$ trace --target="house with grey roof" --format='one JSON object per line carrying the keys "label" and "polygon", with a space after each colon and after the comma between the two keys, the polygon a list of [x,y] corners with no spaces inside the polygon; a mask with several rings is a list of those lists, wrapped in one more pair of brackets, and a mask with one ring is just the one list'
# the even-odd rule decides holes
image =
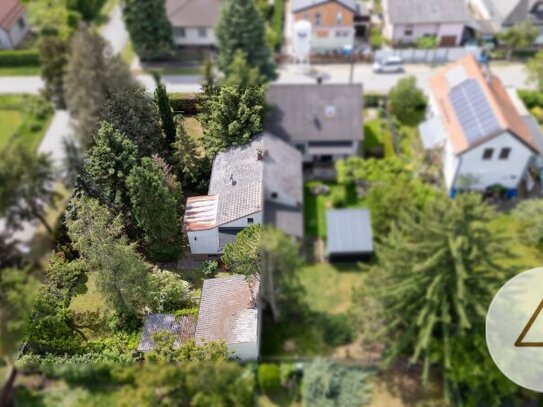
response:
{"label": "house with grey roof", "polygon": [[0,49],[14,49],[23,41],[30,31],[30,26],[28,22],[27,14],[25,8],[19,0],[0,0]]}
{"label": "house with grey roof", "polygon": [[195,335],[196,344],[200,344],[211,341],[224,341],[233,356],[243,361],[253,361],[258,359],[259,351],[261,320],[261,310],[258,303],[259,289],[259,280],[248,281],[241,274],[227,277],[206,279],[203,284]]}
{"label": "house with grey roof", "polygon": [[175,338],[174,347],[177,348],[186,341],[194,338],[196,327],[196,318],[192,315],[177,317],[172,314],[149,314],[146,318],[140,343],[138,347],[138,351],[146,352],[150,351],[155,347],[155,343],[153,339],[154,335],[160,332],[167,332],[173,334]]}
{"label": "house with grey roof", "polygon": [[178,46],[201,47],[209,47],[215,45],[215,28],[220,14],[220,10],[223,0],[166,0],[166,14],[173,28],[174,42]]}
{"label": "house with grey roof", "polygon": [[465,28],[472,19],[464,0],[383,0],[383,10],[384,22],[383,35],[394,43],[415,43],[419,38],[429,36],[438,38],[440,46],[449,47],[460,46]]}
{"label": "house with grey roof", "polygon": [[[534,25],[543,28],[543,0],[467,0],[470,9],[476,22],[475,28],[482,34],[492,36],[524,21],[529,21]],[[543,36],[540,35],[536,43],[543,43]]]}
{"label": "house with grey roof", "polygon": [[358,154],[363,137],[363,92],[361,84],[305,84],[287,85],[271,84],[267,96],[267,102],[271,110],[265,125],[266,130],[293,145],[303,154],[303,162],[308,163],[332,162],[337,159]]}
{"label": "house with grey roof", "polygon": [[295,238],[303,238],[303,196],[302,157],[300,152],[284,141],[268,133],[264,133],[245,145],[232,147],[218,154],[213,164],[208,195],[191,197],[187,199],[184,223],[192,254],[203,255],[220,255],[227,243],[235,240],[237,234],[246,227],[256,224],[269,223]]}

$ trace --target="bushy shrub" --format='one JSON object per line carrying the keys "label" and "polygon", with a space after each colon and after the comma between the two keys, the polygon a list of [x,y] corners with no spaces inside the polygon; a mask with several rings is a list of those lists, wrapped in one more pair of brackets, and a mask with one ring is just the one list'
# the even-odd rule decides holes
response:
{"label": "bushy shrub", "polygon": [[39,54],[38,50],[34,49],[28,50],[6,50],[0,51],[0,67],[34,66],[37,67],[40,65],[39,58]]}
{"label": "bushy shrub", "polygon": [[354,338],[354,334],[351,322],[348,315],[342,314],[337,315],[331,315],[326,317],[323,324],[324,334],[324,339],[326,343],[332,346],[341,346],[350,343]]}
{"label": "bushy shrub", "polygon": [[183,308],[190,304],[190,287],[189,283],[183,280],[178,276],[172,272],[156,269],[149,275],[149,289],[150,307],[153,312],[158,313],[175,311]]}
{"label": "bushy shrub", "polygon": [[383,94],[373,93],[367,93],[363,95],[364,99],[364,106],[367,107],[371,107],[376,108],[381,106],[381,104],[384,105],[386,100],[387,96]]}
{"label": "bushy shrub", "polygon": [[270,25],[273,32],[274,32],[272,45],[273,49],[278,51],[281,46],[283,35],[283,24],[284,4],[284,0],[274,0],[273,13],[271,23]]}
{"label": "bushy shrub", "polygon": [[168,95],[172,109],[175,114],[180,113],[184,115],[189,115],[191,116],[199,113],[198,103],[199,105],[199,98],[197,94],[189,93],[170,93]]}
{"label": "bushy shrub", "polygon": [[211,261],[205,261],[202,267],[202,271],[205,277],[208,278],[213,278],[217,274],[219,266],[218,261],[214,260],[209,260]]}
{"label": "bushy shrub", "polygon": [[529,110],[535,107],[539,107],[543,108],[543,94],[537,91],[531,90],[524,90],[522,89],[517,92],[519,97],[524,103]]}
{"label": "bushy shrub", "polygon": [[530,112],[539,123],[543,123],[543,108],[538,106],[536,106],[531,109],[530,108]]}
{"label": "bushy shrub", "polygon": [[196,316],[198,315],[199,309],[198,307],[193,307],[189,308],[185,308],[180,310],[175,311],[174,314],[177,317],[190,316],[188,315]]}
{"label": "bushy shrub", "polygon": [[265,393],[277,391],[281,384],[281,379],[279,367],[275,364],[262,364],[258,366],[258,380],[259,386],[261,391]]}

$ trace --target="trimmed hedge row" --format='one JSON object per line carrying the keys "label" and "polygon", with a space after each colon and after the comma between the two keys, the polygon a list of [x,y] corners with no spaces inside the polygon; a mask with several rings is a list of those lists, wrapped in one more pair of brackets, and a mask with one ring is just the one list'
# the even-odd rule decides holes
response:
{"label": "trimmed hedge row", "polygon": [[185,115],[195,115],[199,113],[198,106],[199,102],[199,98],[198,94],[190,93],[169,93],[168,95],[172,109],[175,113],[181,113]]}
{"label": "trimmed hedge row", "polygon": [[39,56],[39,52],[34,49],[31,50],[6,50],[0,51],[0,67],[7,67],[30,66],[40,66]]}
{"label": "trimmed hedge row", "polygon": [[363,95],[364,101],[364,107],[370,107],[374,108],[381,107],[381,103],[385,103],[387,98],[388,97],[384,94],[372,93],[367,93]]}

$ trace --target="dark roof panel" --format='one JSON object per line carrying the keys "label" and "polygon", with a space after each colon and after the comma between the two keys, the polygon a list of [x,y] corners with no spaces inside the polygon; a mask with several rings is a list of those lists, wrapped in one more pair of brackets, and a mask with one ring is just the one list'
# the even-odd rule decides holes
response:
{"label": "dark roof panel", "polygon": [[373,244],[372,231],[369,211],[366,209],[331,209],[327,211],[327,247],[329,255],[338,254],[342,254],[369,253],[373,252]]}

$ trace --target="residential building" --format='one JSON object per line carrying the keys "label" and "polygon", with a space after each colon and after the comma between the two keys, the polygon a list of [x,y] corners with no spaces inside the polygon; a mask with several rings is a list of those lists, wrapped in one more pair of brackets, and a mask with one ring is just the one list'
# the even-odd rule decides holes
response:
{"label": "residential building", "polygon": [[311,51],[314,53],[324,53],[333,51],[340,52],[346,47],[352,47],[354,43],[355,33],[355,17],[358,13],[358,6],[356,0],[293,0],[290,2],[291,12],[295,23],[299,21],[308,21],[311,25]]}
{"label": "residential building", "polygon": [[414,43],[422,37],[429,36],[438,38],[440,46],[445,47],[459,46],[462,40],[465,26],[470,22],[471,17],[464,0],[383,0],[384,22],[383,35],[394,43]]}
{"label": "residential building", "polygon": [[166,11],[173,28],[174,42],[177,46],[196,47],[212,47],[215,43],[215,27],[218,21],[222,0],[166,0]]}
{"label": "residential building", "polygon": [[326,214],[327,230],[327,251],[330,262],[338,262],[342,261],[353,262],[361,260],[368,260],[373,252],[373,237],[370,216],[370,212],[366,209],[347,209],[328,209]]}
{"label": "residential building", "polygon": [[271,134],[265,133],[246,145],[232,147],[218,154],[213,164],[208,195],[192,197],[187,200],[184,223],[192,254],[217,256],[222,254],[225,245],[235,239],[237,234],[246,227],[255,224],[270,223],[292,236],[300,239],[303,235],[303,215],[302,211],[303,199],[302,158],[298,150]]}
{"label": "residential building", "polygon": [[19,0],[0,0],[0,49],[14,49],[22,42],[29,32],[30,28],[25,8],[22,5]]}
{"label": "residential building", "polygon": [[[483,35],[493,36],[517,24],[525,21],[529,21],[534,25],[543,29],[543,0],[466,0],[470,10],[477,24],[476,28]],[[543,44],[543,35],[540,35],[536,43]]]}
{"label": "residential building", "polygon": [[471,55],[443,69],[430,80],[431,93],[429,119],[419,127],[425,149],[437,151],[442,160],[445,184],[450,196],[454,197],[459,190],[472,190],[483,191],[495,185],[500,185],[506,189],[509,196],[515,196],[520,188],[529,188],[532,183],[529,169],[535,162],[541,150],[542,138],[540,131],[529,115],[521,114],[515,105],[520,103],[513,100],[498,78],[482,65]]}
{"label": "residential building", "polygon": [[361,84],[316,84],[282,85],[273,84],[268,88],[267,103],[272,107],[265,126],[266,130],[288,142],[298,148],[303,155],[304,163],[315,163],[330,162],[334,160],[358,154],[363,135],[363,96]]}
{"label": "residential building", "polygon": [[229,277],[206,279],[203,284],[195,335],[196,343],[200,344],[211,341],[224,341],[233,357],[238,358],[242,361],[254,361],[258,359],[259,351],[261,324],[261,309],[259,305],[259,280],[247,281],[243,275],[234,275]]}

